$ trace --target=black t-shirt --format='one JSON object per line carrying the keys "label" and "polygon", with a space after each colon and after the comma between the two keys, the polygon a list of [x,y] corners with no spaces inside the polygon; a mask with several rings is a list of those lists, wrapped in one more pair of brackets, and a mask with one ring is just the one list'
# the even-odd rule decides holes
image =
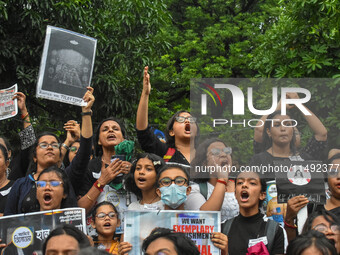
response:
{"label": "black t-shirt", "polygon": [[340,207],[337,207],[328,211],[336,215],[339,222],[340,220]]}
{"label": "black t-shirt", "polygon": [[[234,219],[229,231],[228,236],[228,249],[229,255],[239,255],[246,254],[247,252],[249,241],[251,239],[257,239],[265,236],[265,231],[266,223],[263,218],[265,216],[259,212],[258,214],[249,217],[245,217],[240,214],[236,217]],[[274,241],[270,254],[284,254],[284,239],[283,228],[279,227],[275,234]]]}
{"label": "black t-shirt", "polygon": [[7,197],[9,193],[14,182],[15,181],[10,181],[9,183],[2,188],[0,190],[0,213],[4,213],[5,205],[6,205]]}
{"label": "black t-shirt", "polygon": [[[161,157],[162,157],[167,154],[167,152],[170,147],[166,144],[160,141],[157,137],[152,131],[150,127],[146,128],[148,129],[142,130],[137,130],[136,128],[138,141],[144,151],[149,153],[153,153]],[[182,153],[175,148],[175,152],[169,161],[170,162],[178,163],[189,166],[190,164],[186,159]]]}

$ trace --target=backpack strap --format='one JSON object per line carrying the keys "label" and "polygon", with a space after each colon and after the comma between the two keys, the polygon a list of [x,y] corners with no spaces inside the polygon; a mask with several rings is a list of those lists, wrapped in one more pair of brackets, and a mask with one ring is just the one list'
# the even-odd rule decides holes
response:
{"label": "backpack strap", "polygon": [[222,233],[223,233],[228,236],[231,226],[235,218],[232,218],[226,221],[226,222],[222,224]]}
{"label": "backpack strap", "polygon": [[207,182],[202,182],[204,183],[200,183],[198,184],[200,189],[200,193],[203,195],[206,200],[207,200],[208,188]]}
{"label": "backpack strap", "polygon": [[268,220],[265,229],[265,234],[268,242],[267,247],[270,254],[273,247],[275,235],[279,227],[279,223],[276,222],[276,221],[269,219]]}
{"label": "backpack strap", "polygon": [[169,147],[166,153],[163,157],[164,161],[167,162],[170,160],[175,153],[176,151],[176,149],[174,148]]}

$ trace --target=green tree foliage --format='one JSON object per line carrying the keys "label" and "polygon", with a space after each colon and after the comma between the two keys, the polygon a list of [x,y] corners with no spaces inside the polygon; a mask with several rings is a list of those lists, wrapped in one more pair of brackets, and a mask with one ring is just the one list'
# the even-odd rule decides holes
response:
{"label": "green tree foliage", "polygon": [[[169,0],[169,9],[174,20],[166,29],[166,35],[172,46],[166,55],[162,56],[155,69],[157,88],[163,91],[167,90],[169,95],[167,103],[181,104],[183,108],[189,108],[188,100],[179,101],[178,98],[189,98],[190,78],[205,78],[248,77],[256,76],[257,72],[248,66],[253,57],[251,53],[256,44],[255,40],[258,35],[264,33],[267,28],[277,17],[279,9],[275,1],[251,1],[241,0],[233,1],[211,0],[207,1],[175,0]],[[238,127],[226,129],[229,131],[214,129],[215,134],[229,143],[234,149],[234,158],[243,163],[247,163],[252,153],[252,142],[253,130]],[[211,127],[204,126],[202,132],[211,134]],[[225,109],[231,109],[232,100],[225,102]],[[224,116],[229,119],[233,116]],[[202,135],[201,140],[207,137]],[[178,100],[173,101],[174,97]]]}
{"label": "green tree foliage", "polygon": [[[35,98],[35,91],[47,24],[67,29],[93,37],[98,40],[95,65],[92,82],[95,91],[96,101],[94,107],[94,120],[98,121],[109,116],[114,116],[125,119],[127,127],[131,131],[134,125],[136,108],[142,86],[142,73],[144,65],[152,65],[154,59],[165,53],[169,45],[160,34],[160,29],[171,19],[162,0],[148,1],[133,0],[129,1],[115,0],[64,0],[60,1],[50,0],[8,0],[0,2],[0,85],[2,89],[18,82],[19,90],[27,94],[27,103],[31,116],[35,117],[35,128],[39,131],[50,129],[55,130],[61,130],[62,124],[69,119],[79,119],[80,108],[47,100],[42,100]],[[10,131],[16,132],[21,123],[10,120],[2,122],[1,132],[9,136]]]}
{"label": "green tree foliage", "polygon": [[[252,52],[253,56],[250,67],[257,71],[260,76],[281,78],[285,77],[298,78],[302,77],[317,78],[336,78],[340,77],[340,35],[339,31],[340,25],[340,2],[332,0],[296,0],[292,1],[288,0],[283,0],[278,2],[281,7],[281,11],[276,22],[263,34],[257,37],[257,45]],[[308,84],[308,88],[312,94],[312,98],[308,106],[322,121],[328,130],[329,143],[331,148],[340,146],[340,119],[339,121],[340,112],[339,99],[340,101],[339,86],[339,79],[332,83],[326,83],[319,81]],[[305,125],[301,129],[304,133],[304,143],[309,134]]]}

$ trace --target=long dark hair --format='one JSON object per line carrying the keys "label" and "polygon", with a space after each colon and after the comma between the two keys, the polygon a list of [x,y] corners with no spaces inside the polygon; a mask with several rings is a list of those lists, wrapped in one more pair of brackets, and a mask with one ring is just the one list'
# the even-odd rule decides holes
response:
{"label": "long dark hair", "polygon": [[[39,141],[42,137],[47,136],[52,136],[56,138],[58,144],[59,143],[60,145],[60,141],[57,135],[51,132],[43,132],[38,135],[34,144],[31,149],[31,155],[29,167],[27,173],[27,175],[33,173],[37,171],[37,162],[34,162],[34,158],[36,157],[36,150],[39,143]],[[61,155],[61,150],[59,147],[60,157]]]}
{"label": "long dark hair", "polygon": [[[142,199],[142,192],[137,186],[135,182],[134,176],[136,169],[137,164],[140,159],[145,158],[149,159],[152,163],[155,169],[156,173],[156,175],[158,174],[162,167],[164,167],[165,163],[161,157],[152,153],[143,153],[138,155],[136,159],[133,163],[130,172],[126,175],[125,180],[125,186],[126,190],[131,192],[135,194],[136,195],[138,199]],[[155,186],[156,188],[156,184],[155,182]]]}
{"label": "long dark hair", "polygon": [[[64,166],[65,168],[70,165],[71,162],[69,160],[69,154],[70,150],[66,150],[68,151],[66,152],[63,160]],[[72,147],[74,143],[78,143],[80,144],[80,139],[78,139],[72,143],[69,147],[71,148]],[[78,146],[80,147],[80,145]]]}
{"label": "long dark hair", "polygon": [[335,246],[327,239],[323,233],[313,230],[310,231],[298,236],[293,240],[290,242],[287,248],[287,251],[286,255],[298,255],[300,254],[308,248],[313,246],[323,254],[321,255],[336,255],[337,253]]}
{"label": "long dark hair", "polygon": [[337,216],[334,214],[324,209],[322,209],[314,212],[308,217],[302,230],[302,233],[305,233],[311,230],[312,228],[312,224],[316,217],[323,216],[330,224],[334,224],[340,226],[340,222]]}
{"label": "long dark hair", "polygon": [[[263,132],[263,149],[265,150],[269,149],[272,145],[272,139],[268,136],[267,131],[267,129],[271,130],[272,124],[272,122],[270,121],[265,121]],[[297,152],[296,144],[295,146],[296,141],[295,132],[294,128],[292,126],[293,130],[293,134],[292,139],[290,142],[290,150],[294,156]],[[281,115],[281,111],[278,110],[269,115],[268,115],[267,119],[272,119],[277,115]],[[291,115],[287,112],[286,116],[290,116]]]}
{"label": "long dark hair", "polygon": [[[190,112],[185,110],[181,110],[177,112],[168,120],[168,121],[165,134],[166,138],[166,143],[169,147],[174,148],[176,148],[175,143],[175,138],[174,136],[170,136],[169,132],[173,129],[174,122],[176,121],[176,117],[177,117],[182,113],[189,113],[190,115]],[[195,138],[195,148],[198,141],[199,133],[199,126],[195,123],[197,127],[197,132]]]}
{"label": "long dark hair", "polygon": [[104,122],[109,121],[115,121],[120,127],[123,137],[124,139],[126,136],[126,131],[124,126],[121,120],[118,119],[114,117],[110,117],[105,119],[104,119],[98,124],[95,135],[95,139],[94,143],[95,147],[95,156],[101,156],[103,153],[102,145],[100,145],[98,144],[100,132],[100,129]]}
{"label": "long dark hair", "polygon": [[8,152],[5,146],[1,144],[0,145],[0,150],[2,151],[5,161],[5,162],[9,160],[8,156]]}

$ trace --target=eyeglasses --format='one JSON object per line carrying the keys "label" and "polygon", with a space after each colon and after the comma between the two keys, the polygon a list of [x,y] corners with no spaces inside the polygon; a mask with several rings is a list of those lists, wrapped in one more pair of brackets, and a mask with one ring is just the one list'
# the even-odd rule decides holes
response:
{"label": "eyeglasses", "polygon": [[329,169],[328,173],[328,177],[337,177],[338,175],[338,169],[336,168],[333,168]]}
{"label": "eyeglasses", "polygon": [[78,150],[79,149],[75,146],[72,146],[68,149],[72,152],[77,152]]}
{"label": "eyeglasses", "polygon": [[[326,233],[330,230],[329,229],[326,225],[322,224],[319,224],[312,228],[315,230],[325,234]],[[332,225],[331,224],[330,229],[334,234],[339,234],[340,232],[340,227],[337,225]]]}
{"label": "eyeglasses", "polygon": [[100,219],[102,219],[106,218],[107,215],[110,219],[111,219],[115,218],[116,214],[115,212],[110,212],[107,214],[106,214],[102,212],[102,213],[97,214],[96,217]]}
{"label": "eyeglasses", "polygon": [[166,178],[162,178],[159,182],[161,185],[165,186],[169,186],[174,182],[176,185],[181,186],[185,185],[188,181],[188,180],[183,177],[176,177],[175,179],[171,179],[168,177],[164,177]]}
{"label": "eyeglasses", "polygon": [[42,188],[46,187],[47,183],[48,184],[52,187],[57,187],[63,184],[63,182],[61,181],[36,181],[36,184],[37,188]]}
{"label": "eyeglasses", "polygon": [[58,149],[60,148],[60,144],[58,143],[54,143],[56,142],[49,144],[46,142],[41,142],[43,143],[39,143],[38,146],[43,149],[47,149],[50,145],[53,149]]}
{"label": "eyeglasses", "polygon": [[195,123],[196,122],[196,118],[194,117],[188,117],[179,116],[175,117],[176,121],[180,123],[186,122],[184,121],[187,120],[191,123]]}
{"label": "eyeglasses", "polygon": [[223,149],[216,148],[212,148],[211,151],[210,151],[212,155],[217,156],[219,156],[223,151],[226,154],[231,154],[232,152],[232,148],[228,147],[224,147]]}

